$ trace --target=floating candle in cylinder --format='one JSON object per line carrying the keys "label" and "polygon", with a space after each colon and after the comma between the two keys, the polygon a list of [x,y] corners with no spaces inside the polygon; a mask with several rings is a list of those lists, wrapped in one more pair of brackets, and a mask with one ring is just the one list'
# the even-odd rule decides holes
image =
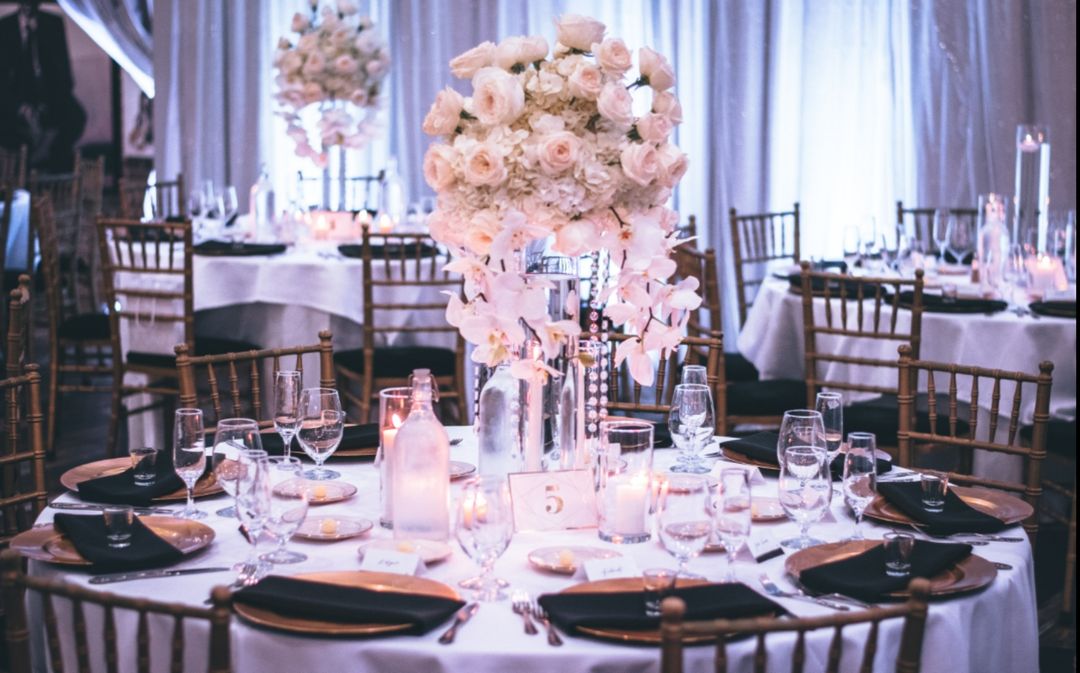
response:
{"label": "floating candle in cylinder", "polygon": [[411,387],[396,387],[380,390],[380,442],[376,462],[379,468],[380,482],[380,501],[381,505],[380,524],[386,528],[392,528],[392,519],[391,504],[392,500],[390,466],[398,429],[408,415],[411,401]]}

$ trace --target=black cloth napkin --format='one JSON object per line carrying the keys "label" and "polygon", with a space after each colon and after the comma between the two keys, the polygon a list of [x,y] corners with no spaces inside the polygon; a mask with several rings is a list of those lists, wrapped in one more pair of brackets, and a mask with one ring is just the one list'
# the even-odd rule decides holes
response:
{"label": "black cloth napkin", "polygon": [[1043,301],[1033,302],[1028,306],[1033,313],[1046,316],[1076,319],[1077,315],[1077,305],[1075,301],[1062,301]]}
{"label": "black cloth napkin", "polygon": [[885,573],[885,553],[883,545],[877,545],[866,551],[853,557],[804,570],[799,577],[800,583],[813,591],[821,593],[838,593],[865,601],[874,602],[880,600],[885,594],[904,589],[914,577],[929,578],[949,568],[971,554],[972,546],[967,544],[937,543],[915,540],[912,552],[910,576],[892,577]]}
{"label": "black cloth napkin", "polygon": [[[343,430],[343,436],[337,450],[352,449],[377,448],[379,444],[379,430],[377,422],[351,426],[346,426]],[[283,443],[280,436],[277,432],[270,431],[261,433],[262,447],[270,454],[281,454],[283,450]],[[299,449],[297,441],[294,436],[293,441],[294,451]]]}
{"label": "black cloth napkin", "polygon": [[[846,455],[845,453],[841,453],[833,459],[830,465],[830,470],[834,481],[838,480],[842,480]],[[892,464],[890,460],[880,458],[876,458],[876,474],[883,474],[889,472],[892,468]]]}
{"label": "black cloth napkin", "polygon": [[[418,249],[421,257],[432,257],[436,255],[437,249],[431,245],[411,243],[409,244],[371,245],[372,254],[374,258],[387,257],[391,259],[398,258],[413,259],[417,257]],[[362,258],[363,245],[359,244],[343,244],[338,246],[338,250],[343,256],[358,259]]]}
{"label": "black cloth napkin", "polygon": [[[840,298],[842,286],[847,300],[854,300],[858,298],[859,284],[856,280],[834,280],[830,279],[828,285],[830,296],[834,298]],[[826,279],[818,278],[811,278],[811,288],[813,295],[824,294],[826,287]],[[793,273],[788,275],[789,286],[796,292],[801,293],[802,289],[802,278],[801,273]],[[874,299],[878,290],[878,285],[872,284],[862,284],[863,299]],[[883,296],[888,293],[886,288],[881,289]]]}
{"label": "black cloth napkin", "polygon": [[268,609],[283,615],[348,623],[363,624],[412,623],[409,633],[423,634],[445,622],[458,610],[466,604],[462,601],[445,598],[387,591],[375,591],[272,575],[255,585],[241,589],[232,595],[235,602]]}
{"label": "black cloth napkin", "polygon": [[763,431],[737,439],[725,442],[721,446],[721,451],[730,450],[754,460],[778,467],[777,446],[779,437],[776,431]]}
{"label": "black cloth napkin", "polygon": [[925,525],[926,529],[934,534],[947,535],[957,533],[995,533],[1005,528],[1006,524],[999,519],[983,513],[969,506],[950,489],[946,493],[945,503],[941,512],[934,513],[926,511],[922,503],[922,490],[920,482],[894,482],[892,483],[879,483],[876,488],[879,494],[910,518]]}
{"label": "black cloth napkin", "polygon": [[[973,313],[995,313],[1003,311],[1008,307],[1007,302],[990,299],[968,298],[957,298],[951,301],[946,301],[941,295],[923,293],[923,307],[925,312],[966,314]],[[900,306],[910,307],[914,297],[913,291],[901,291],[900,296]]]}
{"label": "black cloth napkin", "polygon": [[103,516],[90,516],[57,513],[53,521],[54,528],[70,539],[81,556],[92,563],[92,570],[96,573],[146,569],[167,566],[178,562],[183,556],[181,551],[156,535],[136,517],[132,527],[132,535],[129,546],[117,549],[109,546]]}
{"label": "black cloth napkin", "polygon": [[[648,617],[644,611],[644,591],[629,591],[625,592],[600,592],[547,594],[539,597],[539,603],[547,611],[551,621],[564,630],[571,631],[579,627],[599,627],[637,629],[655,628],[659,625],[660,617]],[[747,617],[785,614],[781,606],[740,583],[727,584],[711,584],[677,589],[671,593],[685,601],[687,607],[686,620],[721,619],[735,619]]]}
{"label": "black cloth napkin", "polygon": [[264,256],[280,254],[286,252],[287,246],[283,244],[266,244],[220,241],[215,240],[209,240],[194,246],[193,253],[208,256]]}
{"label": "black cloth napkin", "polygon": [[133,470],[129,469],[117,474],[84,481],[78,485],[78,493],[81,499],[95,502],[141,506],[149,506],[155,498],[173,493],[185,487],[184,482],[175,474],[171,452],[162,450],[157,455],[155,466],[156,477],[152,485],[136,486],[133,476]]}

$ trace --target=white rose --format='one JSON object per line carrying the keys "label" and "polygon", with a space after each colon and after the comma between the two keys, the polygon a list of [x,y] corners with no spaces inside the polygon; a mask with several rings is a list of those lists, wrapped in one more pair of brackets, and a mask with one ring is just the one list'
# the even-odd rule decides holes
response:
{"label": "white rose", "polygon": [[562,173],[568,169],[573,167],[577,160],[580,147],[580,140],[572,133],[563,131],[545,136],[538,145],[538,160],[543,171],[551,177]]}
{"label": "white rose", "polygon": [[[493,55],[493,61],[496,66],[509,70],[518,65],[525,65],[543,59],[547,53],[547,44],[543,37],[536,38],[523,36],[515,36],[504,39],[495,49]],[[534,41],[540,40],[539,45]]]}
{"label": "white rose", "polygon": [[526,63],[533,63],[544,60],[548,56],[549,47],[546,39],[542,36],[527,36],[523,38],[522,50]]}
{"label": "white rose", "polygon": [[648,186],[657,176],[661,168],[657,151],[654,147],[648,144],[631,143],[624,148],[620,157],[620,161],[624,174],[632,181],[644,187]]}
{"label": "white rose", "polygon": [[558,73],[540,71],[535,77],[528,80],[527,86],[528,92],[541,96],[556,96],[563,90],[564,80]]}
{"label": "white rose", "polygon": [[502,159],[502,155],[487,143],[478,143],[464,155],[463,172],[466,181],[473,185],[480,186],[497,186],[505,180],[507,171]]}
{"label": "white rose", "polygon": [[632,106],[632,98],[625,87],[618,83],[610,82],[603,87],[597,101],[597,106],[600,114],[620,127],[627,128],[633,123]]}
{"label": "white rose", "polygon": [[602,43],[592,45],[592,51],[596,55],[598,64],[604,71],[621,77],[632,65],[632,57],[630,52],[623,41],[617,38],[607,38]]}
{"label": "white rose", "polygon": [[456,247],[460,247],[464,244],[463,237],[463,231],[457,227],[458,218],[449,216],[443,208],[439,208],[430,214],[428,222],[429,232],[434,240]]}
{"label": "white rose", "polygon": [[358,9],[352,0],[337,0],[337,11],[341,14],[348,16],[357,13]]}
{"label": "white rose", "polygon": [[452,133],[459,123],[460,115],[464,105],[464,99],[458,92],[448,87],[438,93],[428,113],[423,122],[422,130],[429,135],[443,135]]}
{"label": "white rose", "polygon": [[556,231],[556,236],[553,248],[555,251],[569,256],[576,257],[588,252],[598,235],[595,224],[586,217],[574,220],[570,220]]}
{"label": "white rose", "polygon": [[442,192],[452,187],[456,180],[453,164],[456,154],[452,148],[443,144],[437,143],[431,145],[425,154],[423,165],[423,171],[426,182],[437,192]]}
{"label": "white rose", "polygon": [[493,62],[495,46],[492,42],[486,41],[450,60],[449,64],[451,71],[456,77],[464,79],[472,78],[480,69],[490,66]]}
{"label": "white rose", "polygon": [[673,126],[680,124],[683,120],[681,103],[672,93],[665,91],[654,91],[652,105],[652,111],[666,117]]}
{"label": "white rose", "polygon": [[501,224],[498,216],[494,211],[484,210],[476,213],[471,217],[464,235],[464,246],[474,253],[481,256],[489,254],[492,243],[501,230]]}
{"label": "white rose", "polygon": [[486,67],[479,70],[474,76],[472,81],[474,92],[472,97],[473,113],[482,123],[490,125],[502,122],[509,123],[516,119],[524,109],[524,92],[517,78],[498,68]]}
{"label": "white rose", "polygon": [[555,24],[557,31],[557,41],[569,48],[584,52],[589,50],[593,44],[602,42],[606,28],[604,24],[592,18],[578,15],[568,14],[555,19]]}
{"label": "white rose", "polygon": [[671,123],[665,116],[654,113],[649,113],[640,118],[636,123],[636,127],[641,138],[650,143],[657,144],[665,143],[671,131]]}
{"label": "white rose", "polygon": [[660,147],[657,151],[657,158],[661,168],[658,181],[666,188],[674,188],[686,173],[688,166],[688,158],[676,146],[669,143]]}
{"label": "white rose", "polygon": [[338,73],[346,75],[354,73],[358,66],[357,61],[352,57],[346,54],[337,57],[334,62],[334,68]]}
{"label": "white rose", "polygon": [[568,87],[571,94],[576,97],[594,101],[603,89],[603,76],[601,70],[595,66],[582,63],[573,73],[568,80]]}
{"label": "white rose", "polygon": [[639,69],[642,77],[646,78],[650,87],[657,91],[663,91],[672,87],[675,82],[674,73],[666,58],[662,55],[647,47],[642,47],[639,51]]}
{"label": "white rose", "polygon": [[300,13],[296,13],[292,18],[291,25],[291,29],[293,32],[302,33],[310,27],[310,21],[306,16]]}

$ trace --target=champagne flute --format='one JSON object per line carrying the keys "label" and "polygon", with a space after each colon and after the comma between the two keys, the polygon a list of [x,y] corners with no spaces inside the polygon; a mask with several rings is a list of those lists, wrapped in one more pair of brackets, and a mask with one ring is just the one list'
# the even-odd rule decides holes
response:
{"label": "champagne flute", "polygon": [[[262,450],[261,438],[257,422],[253,419],[239,418],[230,418],[219,421],[214,436],[212,454],[212,469],[217,482],[228,495],[235,497],[237,486],[237,482],[246,466],[241,459],[243,453],[251,451],[257,451],[256,457],[261,454],[265,458],[266,452]],[[235,507],[231,505],[216,512],[218,516],[233,518],[237,516]]]}
{"label": "champagne flute", "polygon": [[843,435],[843,395],[839,392],[819,392],[816,397],[815,409],[821,414],[824,431],[825,447],[827,451],[830,466],[840,452]]}
{"label": "champagne flute", "polygon": [[291,456],[291,443],[299,427],[298,413],[301,386],[301,372],[291,370],[275,371],[274,390],[274,425],[283,442],[283,455],[287,457]]}
{"label": "champagne flute", "polygon": [[187,491],[186,508],[179,514],[182,518],[196,520],[206,518],[206,513],[195,508],[193,494],[195,484],[206,469],[206,460],[203,417],[202,410],[195,408],[180,408],[175,411],[174,428],[173,463],[175,472],[185,484]]}
{"label": "champagne flute", "polygon": [[303,523],[308,513],[310,494],[310,483],[301,479],[302,467],[299,458],[287,456],[276,456],[267,459],[271,490],[270,507],[266,523],[266,530],[278,544],[274,551],[261,555],[259,559],[275,564],[290,564],[308,560],[307,554],[287,550],[287,543]]}
{"label": "champagne flute", "polygon": [[795,550],[799,550],[824,543],[809,536],[810,525],[819,520],[831,502],[832,483],[826,452],[819,446],[791,446],[785,450],[778,483],[779,500],[787,516],[799,525],[800,533],[799,537],[781,541],[781,546]]}
{"label": "champagne flute", "polygon": [[248,559],[241,564],[237,582],[246,585],[252,585],[262,579],[271,570],[271,563],[261,560],[258,549],[260,537],[266,528],[271,508],[271,483],[270,466],[267,458],[258,458],[250,464],[251,469],[237,482],[236,507],[245,536],[251,547]]}
{"label": "champagne flute", "polygon": [[474,597],[476,601],[489,602],[505,599],[502,584],[492,576],[494,564],[508,547],[513,535],[513,517],[508,485],[505,478],[492,475],[487,475],[471,479],[463,485],[455,514],[455,536],[463,551],[482,568]]}
{"label": "champagne flute", "polygon": [[229,184],[219,191],[217,195],[217,203],[223,226],[228,227],[233,224],[233,219],[238,210],[238,200],[236,188]]}
{"label": "champagne flute", "polygon": [[669,427],[673,437],[679,436],[682,440],[685,460],[671,468],[673,472],[680,472],[702,474],[710,471],[710,467],[704,464],[699,455],[700,449],[706,437],[713,434],[714,424],[711,393],[707,385],[695,383],[680,383],[675,388],[672,400],[672,406],[669,416]]}
{"label": "champagne flute", "polygon": [[341,409],[340,399],[337,391],[329,388],[308,388],[301,392],[299,406],[299,420],[300,426],[297,437],[306,454],[316,463],[315,469],[303,473],[305,478],[313,480],[328,480],[340,478],[340,473],[323,468],[323,464],[337,448],[342,438],[344,422],[344,414]]}
{"label": "champagne flute", "polygon": [[853,432],[848,434],[848,446],[844,461],[843,488],[845,500],[855,516],[855,527],[850,540],[863,540],[860,525],[865,510],[875,497],[876,491],[876,438],[873,433],[863,432]]}
{"label": "champagne flute", "polygon": [[824,451],[827,447],[824,422],[821,413],[815,410],[804,409],[785,411],[779,432],[777,448],[778,464],[782,466],[785,450],[792,446],[810,446],[819,448]]}
{"label": "champagne flute", "polygon": [[689,560],[702,552],[713,529],[713,521],[710,511],[710,491],[705,477],[691,474],[672,475],[661,489],[657,505],[657,528],[660,539],[665,548],[679,563],[678,576],[693,578],[700,577],[688,571]]}
{"label": "champagne flute", "polygon": [[949,236],[950,222],[953,216],[949,208],[937,208],[934,212],[932,230],[932,236],[937,249],[939,263],[945,263],[944,255]]}
{"label": "champagne flute", "polygon": [[723,469],[720,475],[720,491],[717,505],[714,510],[714,524],[718,535],[726,550],[728,564],[725,582],[736,582],[734,571],[737,553],[749,538],[752,524],[752,503],[750,482],[748,471],[741,469]]}

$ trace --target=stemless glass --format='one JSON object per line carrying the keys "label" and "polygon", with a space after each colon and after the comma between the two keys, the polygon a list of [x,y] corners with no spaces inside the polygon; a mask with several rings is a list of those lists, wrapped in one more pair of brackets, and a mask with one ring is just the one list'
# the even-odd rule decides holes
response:
{"label": "stemless glass", "polygon": [[276,550],[260,555],[260,559],[276,565],[297,563],[307,560],[307,555],[299,552],[286,550],[288,542],[303,523],[308,513],[310,489],[307,482],[301,479],[302,467],[299,458],[286,456],[276,456],[267,459],[271,492],[268,515],[265,524],[266,530],[277,543]]}
{"label": "stemless glass", "polygon": [[179,516],[195,520],[205,518],[207,513],[195,508],[193,494],[195,484],[206,469],[205,436],[202,410],[195,408],[182,408],[176,410],[174,424],[173,462],[175,472],[185,484],[187,491],[186,506]]}
{"label": "stemless glass", "polygon": [[717,533],[725,548],[728,562],[726,581],[735,582],[734,570],[737,552],[750,537],[752,518],[752,502],[749,472],[741,469],[722,469],[720,476],[720,487],[718,501],[714,511],[714,523]]}
{"label": "stemless glass", "polygon": [[710,511],[710,492],[706,478],[701,476],[687,474],[671,476],[661,490],[657,505],[657,530],[662,543],[667,550],[679,563],[678,575],[684,577],[696,578],[700,576],[688,572],[688,562],[702,552],[713,529],[713,522]]}
{"label": "stemless glass", "polygon": [[864,511],[874,499],[876,492],[876,438],[873,433],[863,432],[853,432],[848,434],[848,446],[844,461],[843,482],[843,491],[845,500],[855,516],[855,527],[849,540],[863,540],[860,525]]}
{"label": "stemless glass", "polygon": [[455,516],[455,536],[463,551],[481,567],[474,598],[478,601],[489,602],[504,599],[503,585],[492,576],[494,564],[507,548],[512,538],[514,525],[509,490],[506,479],[498,476],[488,475],[471,479],[463,485]]}
{"label": "stemless glass", "polygon": [[340,474],[334,471],[323,468],[323,464],[333,453],[341,442],[344,425],[344,414],[341,409],[340,399],[337,391],[329,388],[308,388],[301,392],[299,406],[299,416],[300,426],[297,437],[301,446],[305,452],[316,464],[315,469],[303,473],[305,478],[313,480],[327,480],[339,478]]}
{"label": "stemless glass", "polygon": [[843,395],[838,392],[819,392],[816,397],[815,407],[822,417],[824,432],[825,445],[830,463],[834,460],[840,451],[843,437]]}
{"label": "stemless glass", "polygon": [[243,527],[245,537],[251,546],[249,558],[241,564],[237,582],[245,585],[252,585],[262,579],[271,570],[271,564],[260,559],[258,548],[260,538],[266,528],[271,509],[271,483],[270,466],[267,458],[259,458],[250,463],[251,469],[237,482],[236,505],[239,519]]}
{"label": "stemless glass", "polygon": [[826,452],[819,446],[793,446],[786,449],[781,465],[778,487],[780,503],[788,517],[800,526],[800,537],[780,541],[782,547],[799,550],[824,543],[809,536],[810,525],[820,519],[831,502],[832,482]]}
{"label": "stemless glass", "polygon": [[283,455],[287,457],[291,456],[291,442],[299,427],[298,415],[300,395],[302,384],[300,371],[283,370],[275,373],[274,388],[274,425],[283,442]]}
{"label": "stemless glass", "polygon": [[709,386],[697,383],[680,383],[675,387],[669,419],[669,427],[673,438],[681,437],[684,460],[670,468],[674,472],[683,472],[699,474],[707,473],[711,470],[700,457],[700,451],[707,438],[713,435],[715,424],[711,393]]}
{"label": "stemless glass", "polygon": [[821,413],[815,410],[805,409],[785,411],[779,432],[777,448],[778,464],[782,466],[785,450],[793,446],[809,446],[819,448],[825,451],[827,448],[824,421]]}
{"label": "stemless glass", "polygon": [[[230,418],[219,421],[214,436],[212,454],[212,469],[216,479],[226,493],[235,497],[236,491],[236,484],[241,472],[245,467],[241,462],[241,454],[250,451],[258,451],[264,458],[266,454],[262,449],[261,439],[257,422],[253,419],[239,418]],[[236,517],[236,509],[231,505],[216,512],[218,516],[232,518]]]}

